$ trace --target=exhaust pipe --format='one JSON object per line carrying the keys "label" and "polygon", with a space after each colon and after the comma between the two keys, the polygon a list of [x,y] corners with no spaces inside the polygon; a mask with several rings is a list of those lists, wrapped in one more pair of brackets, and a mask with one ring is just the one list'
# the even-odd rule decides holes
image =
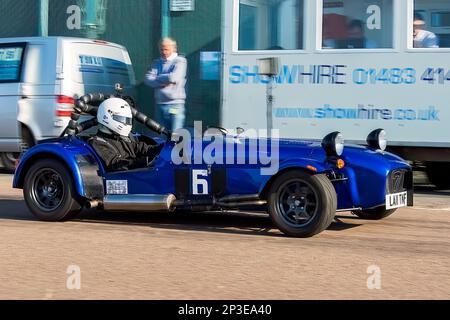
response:
{"label": "exhaust pipe", "polygon": [[217,205],[221,206],[219,207],[230,208],[235,208],[253,206],[262,206],[267,204],[267,201],[265,200],[260,200],[256,201],[252,201],[232,202],[217,202]]}
{"label": "exhaust pipe", "polygon": [[167,195],[108,195],[104,197],[103,203],[103,207],[105,211],[138,211],[142,212],[163,211],[172,211],[174,208],[173,204],[176,200],[175,196],[171,194]]}
{"label": "exhaust pipe", "polygon": [[88,201],[86,204],[86,208],[89,209],[94,209],[98,208],[101,204],[100,201],[96,200],[91,200],[93,201]]}

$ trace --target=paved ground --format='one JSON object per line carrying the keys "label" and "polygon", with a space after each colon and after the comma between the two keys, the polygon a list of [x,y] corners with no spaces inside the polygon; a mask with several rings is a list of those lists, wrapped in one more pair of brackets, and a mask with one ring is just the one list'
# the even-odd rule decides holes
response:
{"label": "paved ground", "polygon": [[[0,175],[0,299],[323,299],[429,299],[450,299],[450,192],[433,192],[429,186],[419,187],[415,208],[403,209],[387,220],[375,222],[359,220],[349,214],[343,214],[329,230],[312,239],[292,239],[284,237],[273,228],[268,218],[256,215],[249,216],[235,213],[223,214],[165,215],[115,214],[99,215],[88,212],[75,221],[63,223],[44,223],[35,221],[24,204],[21,193],[10,189],[11,175]],[[72,264],[81,268],[81,290],[68,290],[66,284],[68,276],[67,269]],[[373,265],[380,269],[381,289],[369,290],[367,286],[368,268]]]}

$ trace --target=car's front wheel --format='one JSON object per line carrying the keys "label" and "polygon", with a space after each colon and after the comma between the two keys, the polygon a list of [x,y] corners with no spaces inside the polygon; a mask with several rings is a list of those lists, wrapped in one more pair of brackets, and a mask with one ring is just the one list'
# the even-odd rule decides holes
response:
{"label": "car's front wheel", "polygon": [[397,209],[395,209],[387,210],[385,206],[384,206],[377,208],[368,210],[358,211],[354,211],[353,214],[354,214],[360,218],[366,220],[380,220],[384,219],[388,217],[397,211]]}
{"label": "car's front wheel", "polygon": [[274,223],[281,231],[287,235],[295,237],[311,237],[327,229],[333,221],[336,213],[337,203],[337,196],[333,185],[325,175],[311,175],[305,172],[299,171],[291,171],[282,175],[275,180],[269,191],[268,201],[269,207],[269,213]]}
{"label": "car's front wheel", "polygon": [[37,218],[44,221],[61,221],[69,219],[78,213],[82,208],[77,194],[75,190],[73,180],[66,167],[57,160],[50,159],[48,160],[41,160],[32,166],[25,177],[24,186],[24,197],[28,207]]}

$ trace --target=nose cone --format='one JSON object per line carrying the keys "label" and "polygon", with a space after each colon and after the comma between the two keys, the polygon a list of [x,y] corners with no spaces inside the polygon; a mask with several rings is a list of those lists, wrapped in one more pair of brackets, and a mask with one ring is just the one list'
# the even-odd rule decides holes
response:
{"label": "nose cone", "polygon": [[388,152],[384,152],[379,150],[373,150],[366,147],[360,146],[356,146],[352,145],[347,147],[344,152],[343,157],[344,160],[351,165],[355,165],[372,168],[379,170],[388,171],[401,167],[409,167],[408,163],[404,160],[398,156]]}

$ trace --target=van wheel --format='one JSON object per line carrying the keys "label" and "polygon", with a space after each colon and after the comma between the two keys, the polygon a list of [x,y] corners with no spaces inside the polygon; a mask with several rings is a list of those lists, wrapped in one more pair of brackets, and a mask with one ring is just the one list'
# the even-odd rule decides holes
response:
{"label": "van wheel", "polygon": [[0,155],[3,166],[8,172],[13,172],[15,171],[16,163],[20,156],[20,153],[1,153],[1,155]]}
{"label": "van wheel", "polygon": [[33,165],[26,175],[24,186],[24,197],[28,207],[37,218],[44,221],[61,221],[70,219],[80,212],[82,208],[81,202],[75,190],[73,180],[69,172],[66,167],[56,160],[51,159],[49,160],[42,160]]}
{"label": "van wheel", "polygon": [[268,199],[269,209],[269,213],[275,225],[284,233],[289,236],[302,238],[311,237],[327,229],[333,221],[336,213],[337,205],[337,197],[335,189],[329,179],[324,175],[313,175],[300,171],[293,171],[284,174],[277,178],[270,189]]}
{"label": "van wheel", "polygon": [[358,211],[353,211],[352,213],[362,219],[367,220],[380,220],[384,219],[388,217],[397,211],[397,209],[395,209],[387,210],[385,206],[384,206],[377,208],[368,210]]}
{"label": "van wheel", "polygon": [[431,183],[441,190],[446,190],[450,189],[450,163],[442,162],[427,162],[426,167],[426,171],[429,179]]}
{"label": "van wheel", "polygon": [[[19,153],[15,153],[9,152],[11,153],[1,153],[0,156],[3,166],[6,170],[10,172],[14,172],[15,170],[17,160],[19,159],[21,154]],[[30,148],[34,146],[34,140],[32,135],[30,131],[25,127],[23,127],[22,130],[22,136],[21,151],[24,152]]]}

